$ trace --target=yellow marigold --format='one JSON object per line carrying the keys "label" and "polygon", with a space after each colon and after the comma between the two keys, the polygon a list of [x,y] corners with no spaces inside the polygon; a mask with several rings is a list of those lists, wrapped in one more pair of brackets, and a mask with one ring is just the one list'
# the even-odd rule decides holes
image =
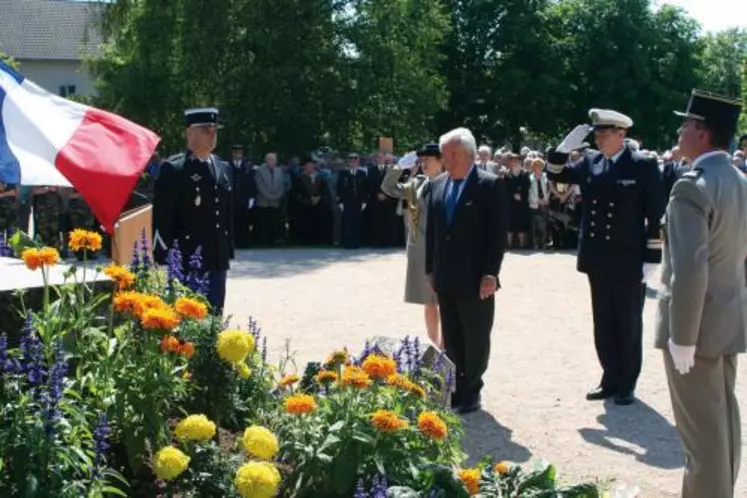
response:
{"label": "yellow marigold", "polygon": [[347,349],[337,350],[331,353],[326,362],[327,365],[331,365],[333,367],[340,365],[348,365],[350,362],[350,357],[349,353]]}
{"label": "yellow marigold", "polygon": [[131,288],[134,284],[137,277],[126,268],[120,265],[112,264],[103,269],[104,274],[110,277],[113,281],[117,283],[119,290],[125,290]]}
{"label": "yellow marigold", "polygon": [[401,374],[396,373],[389,376],[386,380],[387,384],[393,387],[399,388],[406,391],[409,389],[411,382],[407,377]]}
{"label": "yellow marigold", "polygon": [[123,291],[125,292],[120,292],[115,295],[113,301],[114,310],[121,313],[130,313],[134,315],[137,315],[141,309],[143,296],[141,293],[132,291]]}
{"label": "yellow marigold", "polygon": [[208,313],[207,305],[195,299],[181,297],[176,300],[175,307],[176,311],[182,316],[195,319],[202,319],[206,317]]}
{"label": "yellow marigold", "polygon": [[154,472],[159,479],[166,480],[173,480],[186,470],[190,462],[190,458],[178,449],[172,446],[168,446],[161,449],[156,455],[154,463]]}
{"label": "yellow marigold", "polygon": [[397,369],[396,361],[385,356],[374,354],[368,356],[364,361],[361,368],[371,377],[377,379],[385,379],[396,373]]}
{"label": "yellow marigold", "polygon": [[480,469],[461,469],[458,473],[459,479],[460,479],[471,496],[479,493],[480,489],[479,483],[480,483]]}
{"label": "yellow marigold", "polygon": [[211,421],[203,414],[189,416],[178,423],[175,429],[175,434],[178,439],[196,441],[204,441],[212,439],[216,432],[216,427],[215,423]]}
{"label": "yellow marigold", "polygon": [[338,377],[336,372],[328,370],[320,370],[315,377],[315,380],[318,384],[323,385],[329,384],[337,381]]}
{"label": "yellow marigold", "polygon": [[383,432],[391,433],[405,428],[409,425],[407,421],[402,419],[394,412],[386,410],[378,410],[371,416],[371,422],[374,427]]}
{"label": "yellow marigold", "polygon": [[255,425],[246,429],[242,439],[244,450],[250,455],[261,459],[268,460],[274,457],[279,452],[279,446],[277,437],[267,428]]}
{"label": "yellow marigold", "polygon": [[33,271],[38,269],[43,266],[55,266],[59,261],[59,254],[57,250],[49,247],[45,247],[40,249],[34,248],[30,248],[23,251],[22,258],[27,268]]}
{"label": "yellow marigold", "polygon": [[426,392],[424,388],[419,385],[412,382],[411,382],[406,390],[411,394],[423,400],[426,396]]}
{"label": "yellow marigold", "polygon": [[311,395],[299,394],[297,395],[289,396],[285,401],[285,408],[288,413],[296,415],[303,414],[307,414],[315,411],[317,407],[315,400]]}
{"label": "yellow marigold", "polygon": [[499,474],[500,475],[504,475],[509,473],[511,469],[511,463],[507,461],[502,461],[498,463],[497,463],[494,468],[495,472]]}
{"label": "yellow marigold", "polygon": [[294,374],[288,374],[290,375],[286,375],[280,380],[279,385],[284,388],[292,385],[298,382],[299,382],[300,378],[298,375]]}
{"label": "yellow marigold", "polygon": [[275,465],[265,462],[252,461],[245,464],[238,469],[235,478],[234,483],[241,498],[272,498],[276,496],[281,479],[281,475]]}
{"label": "yellow marigold", "polygon": [[144,311],[141,318],[141,323],[142,327],[150,330],[171,331],[179,325],[180,318],[173,310],[153,308]]}
{"label": "yellow marigold", "polygon": [[98,233],[75,228],[70,234],[68,246],[73,251],[85,250],[90,251],[99,251],[102,247],[102,236]]}
{"label": "yellow marigold", "polygon": [[191,379],[192,377],[192,373],[185,369],[182,375],[182,379],[187,381]]}
{"label": "yellow marigold", "polygon": [[136,310],[136,314],[142,317],[145,312],[152,309],[165,310],[173,311],[169,305],[159,296],[146,294],[141,294],[138,303],[138,309]]}
{"label": "yellow marigold", "polygon": [[232,363],[238,363],[242,361],[254,351],[255,342],[253,336],[249,333],[245,331],[237,329],[230,329],[220,333],[217,338],[216,347],[219,357],[225,361]]}
{"label": "yellow marigold", "polygon": [[368,388],[372,382],[368,374],[359,368],[351,366],[352,367],[347,367],[343,373],[342,379],[340,383],[344,386],[349,386],[360,389]]}
{"label": "yellow marigold", "polygon": [[251,369],[244,361],[234,364],[235,372],[243,379],[248,379],[251,375]]}
{"label": "yellow marigold", "polygon": [[418,427],[421,432],[432,439],[440,440],[445,438],[448,433],[448,428],[445,422],[434,412],[422,412],[418,418]]}

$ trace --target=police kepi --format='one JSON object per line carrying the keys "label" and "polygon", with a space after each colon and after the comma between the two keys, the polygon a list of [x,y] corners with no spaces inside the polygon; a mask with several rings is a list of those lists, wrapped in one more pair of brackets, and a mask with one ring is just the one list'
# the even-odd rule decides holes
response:
{"label": "police kepi", "polygon": [[199,250],[202,258],[202,269],[209,278],[208,299],[215,313],[220,314],[224,306],[227,271],[234,254],[232,212],[232,173],[228,164],[212,154],[217,142],[217,130],[222,127],[218,121],[219,113],[216,108],[197,108],[185,111],[184,115],[186,131],[187,148],[185,152],[169,157],[162,165],[154,191],[154,249],[156,261],[161,264],[166,264],[168,250],[176,244],[182,253],[185,272],[191,256]]}
{"label": "police kepi", "polygon": [[[642,317],[645,283],[661,261],[662,246],[660,224],[665,205],[662,180],[656,160],[648,159],[625,145],[624,140],[634,120],[615,110],[592,109],[588,112],[592,122],[591,128],[579,127],[566,138],[562,152],[552,149],[548,152],[548,178],[553,181],[580,185],[583,202],[577,267],[579,271],[587,274],[590,286],[593,312],[595,346],[603,372],[599,386],[587,394],[589,401],[613,398],[618,405],[628,405],[634,403],[634,393],[642,362]],[[593,130],[598,151],[589,152],[576,164],[568,165],[568,142],[581,142],[589,130]]]}

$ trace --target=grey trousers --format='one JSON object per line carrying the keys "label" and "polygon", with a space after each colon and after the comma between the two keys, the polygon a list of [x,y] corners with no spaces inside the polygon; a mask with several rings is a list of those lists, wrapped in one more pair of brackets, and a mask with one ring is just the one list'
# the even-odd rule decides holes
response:
{"label": "grey trousers", "polygon": [[735,484],[739,470],[741,454],[741,427],[739,408],[735,393],[737,359],[736,355],[706,358],[696,356],[694,368],[684,376],[675,370],[669,350],[664,350],[665,366],[676,425],[682,441],[685,455],[685,468],[681,498],[733,498]]}

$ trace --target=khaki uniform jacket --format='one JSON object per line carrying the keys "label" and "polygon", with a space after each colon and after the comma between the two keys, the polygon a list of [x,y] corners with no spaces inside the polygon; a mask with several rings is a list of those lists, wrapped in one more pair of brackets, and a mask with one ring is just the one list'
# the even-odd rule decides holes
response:
{"label": "khaki uniform jacket", "polygon": [[747,344],[747,291],[745,280],[747,249],[747,179],[730,163],[726,154],[716,153],[704,157],[675,183],[669,200],[662,270],[662,291],[656,321],[656,347],[665,348],[669,339],[681,346],[697,346],[696,355],[706,357],[713,357],[743,353]]}

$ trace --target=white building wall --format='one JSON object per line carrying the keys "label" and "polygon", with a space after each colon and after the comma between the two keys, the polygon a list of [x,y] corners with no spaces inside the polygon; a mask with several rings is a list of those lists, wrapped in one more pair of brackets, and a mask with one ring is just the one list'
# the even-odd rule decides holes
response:
{"label": "white building wall", "polygon": [[50,92],[59,95],[61,86],[69,87],[74,85],[76,94],[84,96],[91,96],[94,92],[92,81],[88,73],[84,69],[81,61],[32,60],[17,60],[20,71],[24,76],[38,85]]}

